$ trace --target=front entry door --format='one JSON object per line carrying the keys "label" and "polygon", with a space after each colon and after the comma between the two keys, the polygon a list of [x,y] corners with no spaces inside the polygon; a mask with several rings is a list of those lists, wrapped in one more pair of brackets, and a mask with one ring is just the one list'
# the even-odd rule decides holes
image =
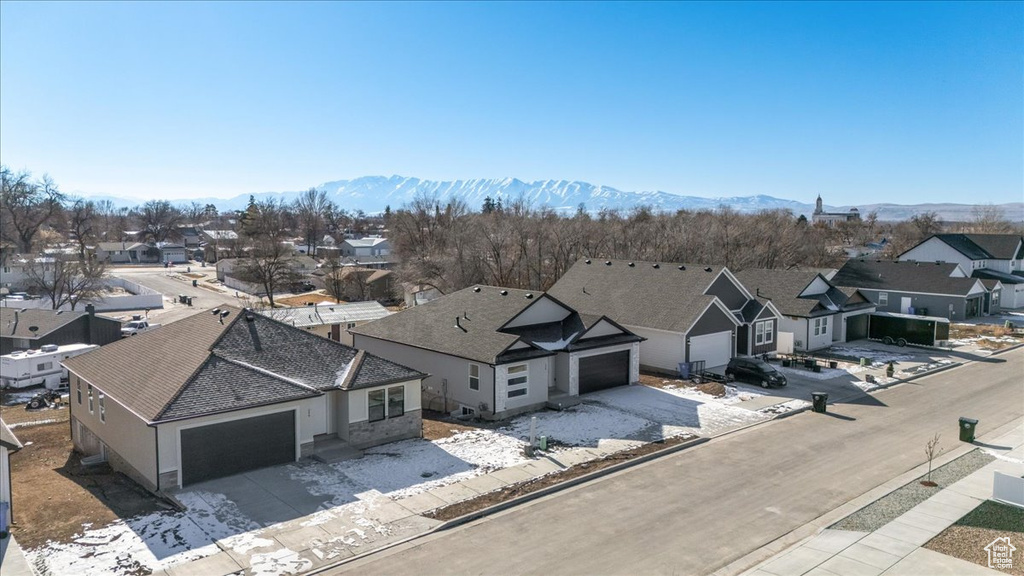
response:
{"label": "front entry door", "polygon": [[901,299],[900,312],[906,314],[910,314],[910,309],[912,305],[912,297],[902,297]]}

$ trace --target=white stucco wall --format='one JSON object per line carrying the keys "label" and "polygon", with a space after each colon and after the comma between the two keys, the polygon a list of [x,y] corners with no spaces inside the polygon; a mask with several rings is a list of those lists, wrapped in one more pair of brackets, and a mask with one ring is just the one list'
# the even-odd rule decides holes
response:
{"label": "white stucco wall", "polygon": [[[496,411],[501,412],[536,404],[546,402],[548,398],[548,391],[554,372],[554,356],[536,358],[523,362],[515,362],[495,366],[496,396]],[[508,398],[507,393],[508,367],[517,365],[527,364],[528,386],[526,395]],[[517,377],[523,374],[513,374],[512,377]]]}
{"label": "white stucco wall", "polygon": [[968,258],[942,241],[933,237],[908,251],[899,257],[899,261],[904,261],[915,260],[921,262],[933,262],[937,261],[948,262],[954,262],[960,265],[969,274],[972,269],[972,261]]}
{"label": "white stucco wall", "polygon": [[685,361],[685,338],[683,334],[675,332],[671,332],[633,326],[624,326],[635,334],[647,339],[639,344],[639,362],[645,366],[666,370],[673,372],[678,371],[678,364]]}
{"label": "white stucco wall", "polygon": [[603,336],[615,335],[622,334],[622,331],[606,320],[601,320],[587,331],[583,339],[595,338]]}

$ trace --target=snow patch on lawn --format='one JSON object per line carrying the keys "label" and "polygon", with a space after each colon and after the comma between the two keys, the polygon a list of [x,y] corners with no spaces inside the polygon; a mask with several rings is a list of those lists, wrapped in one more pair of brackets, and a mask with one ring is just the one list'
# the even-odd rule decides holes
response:
{"label": "snow patch on lawn", "polygon": [[784,374],[791,376],[797,376],[806,379],[820,381],[829,380],[842,377],[847,377],[851,374],[846,370],[835,369],[822,367],[819,372],[814,372],[810,370],[797,368],[779,366],[778,370]]}
{"label": "snow patch on lawn", "polygon": [[908,361],[913,360],[914,356],[906,354],[889,352],[882,350],[852,346],[843,346],[833,345],[830,350],[834,353],[843,356],[858,358],[868,358],[872,360],[874,367],[885,364],[891,361],[895,362]]}
{"label": "snow patch on lawn", "polygon": [[537,420],[537,436],[546,435],[550,440],[573,446],[597,446],[615,440],[630,439],[656,423],[636,415],[599,405],[596,397],[603,393],[588,396],[587,403],[578,405],[562,411],[546,411],[517,418],[501,431],[518,439],[529,441],[531,418],[535,416]]}

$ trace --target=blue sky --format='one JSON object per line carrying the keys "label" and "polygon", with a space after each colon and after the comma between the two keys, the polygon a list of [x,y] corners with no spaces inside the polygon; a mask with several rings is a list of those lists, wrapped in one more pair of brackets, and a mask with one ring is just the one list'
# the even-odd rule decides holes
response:
{"label": "blue sky", "polygon": [[820,192],[829,204],[1022,201],[1024,174],[1024,3],[545,3],[69,3],[0,3],[0,163],[51,175],[65,191],[142,198],[224,197],[270,190],[299,190],[331,180],[381,174],[437,179],[484,178],[577,179],[627,190],[655,190],[699,196],[768,195],[809,201]]}

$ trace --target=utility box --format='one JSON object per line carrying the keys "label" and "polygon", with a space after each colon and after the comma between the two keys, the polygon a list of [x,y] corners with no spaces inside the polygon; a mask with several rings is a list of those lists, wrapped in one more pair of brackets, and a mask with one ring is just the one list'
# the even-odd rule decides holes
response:
{"label": "utility box", "polygon": [[975,433],[978,422],[978,420],[964,417],[959,417],[959,439],[964,442],[971,443],[975,442]]}
{"label": "utility box", "polygon": [[813,392],[812,395],[813,411],[817,413],[826,413],[826,409],[828,394],[820,392]]}

